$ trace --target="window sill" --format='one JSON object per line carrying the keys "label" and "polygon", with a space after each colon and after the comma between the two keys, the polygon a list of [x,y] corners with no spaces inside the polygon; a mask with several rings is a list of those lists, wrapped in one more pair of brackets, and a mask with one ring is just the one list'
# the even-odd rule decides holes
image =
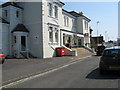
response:
{"label": "window sill", "polygon": [[49,18],[52,18],[57,20],[59,19],[52,16],[48,15]]}
{"label": "window sill", "polygon": [[56,42],[50,42],[47,44],[52,45],[60,45]]}

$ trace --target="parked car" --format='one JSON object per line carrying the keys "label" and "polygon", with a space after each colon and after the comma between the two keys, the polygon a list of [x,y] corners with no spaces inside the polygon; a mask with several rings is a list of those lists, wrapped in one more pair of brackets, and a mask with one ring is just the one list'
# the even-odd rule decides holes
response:
{"label": "parked car", "polygon": [[96,50],[96,54],[99,56],[102,55],[103,52],[105,48],[105,46],[98,46]]}
{"label": "parked car", "polygon": [[106,71],[115,70],[120,70],[120,46],[115,46],[117,47],[106,48],[103,53],[100,59],[99,68],[99,70],[100,74],[104,74]]}
{"label": "parked car", "polygon": [[1,51],[0,53],[0,64],[3,64],[5,60],[5,56]]}

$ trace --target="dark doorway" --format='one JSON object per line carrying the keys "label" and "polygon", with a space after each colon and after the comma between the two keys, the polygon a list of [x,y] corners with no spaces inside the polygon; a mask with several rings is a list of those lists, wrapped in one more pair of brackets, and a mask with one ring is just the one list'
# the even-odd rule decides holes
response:
{"label": "dark doorway", "polygon": [[25,36],[21,36],[21,50],[24,51],[26,50],[26,37]]}

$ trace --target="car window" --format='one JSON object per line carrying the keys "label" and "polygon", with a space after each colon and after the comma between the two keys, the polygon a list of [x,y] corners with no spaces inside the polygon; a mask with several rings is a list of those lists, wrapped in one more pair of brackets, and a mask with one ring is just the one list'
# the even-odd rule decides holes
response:
{"label": "car window", "polygon": [[98,50],[104,50],[105,48],[105,46],[100,46],[99,45]]}
{"label": "car window", "polygon": [[103,56],[112,57],[118,56],[119,58],[120,54],[120,50],[105,50],[103,54]]}

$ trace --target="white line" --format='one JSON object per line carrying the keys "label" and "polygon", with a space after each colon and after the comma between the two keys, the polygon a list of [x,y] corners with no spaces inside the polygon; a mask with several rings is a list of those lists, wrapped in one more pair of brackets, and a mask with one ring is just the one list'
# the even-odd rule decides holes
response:
{"label": "white line", "polygon": [[[84,60],[79,60],[81,61],[72,62],[63,66],[60,67],[46,72],[33,76],[23,79],[13,82],[9,84],[5,85],[1,87],[0,88],[0,89],[5,88],[6,88],[19,84],[29,80],[31,80],[35,78],[43,76],[49,73],[52,73],[53,72],[64,68],[76,63],[79,62],[83,61]],[[92,56],[88,56],[80,59],[84,59],[90,57]]]}

